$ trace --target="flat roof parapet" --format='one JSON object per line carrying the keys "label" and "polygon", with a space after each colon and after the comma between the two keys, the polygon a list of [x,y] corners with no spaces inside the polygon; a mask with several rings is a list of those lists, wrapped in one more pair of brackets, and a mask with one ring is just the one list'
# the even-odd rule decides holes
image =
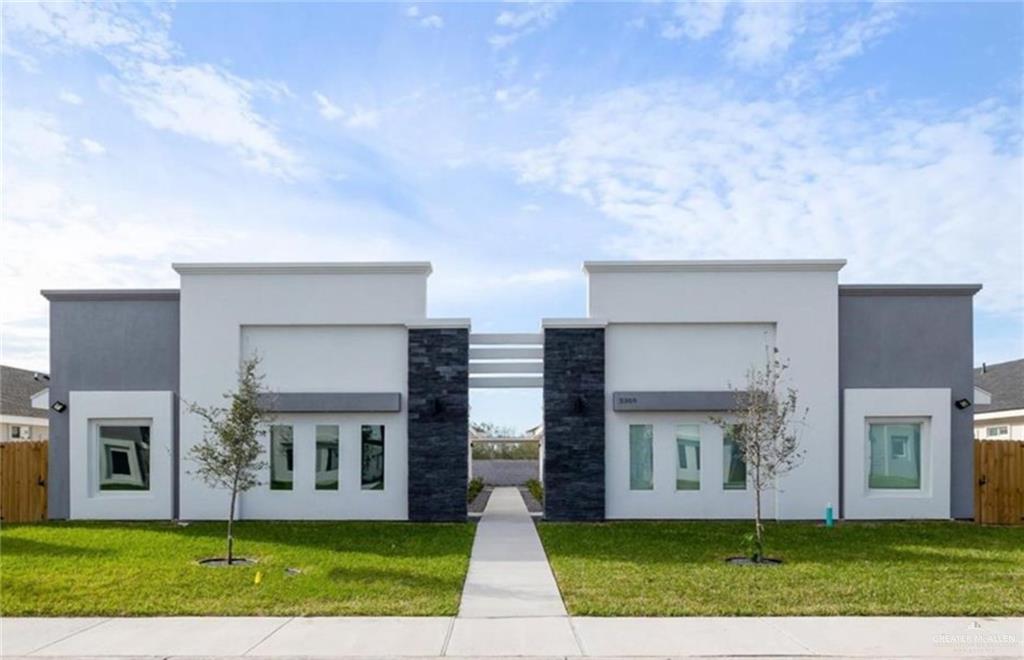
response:
{"label": "flat roof parapet", "polygon": [[40,292],[43,297],[50,301],[168,301],[180,299],[180,291],[176,289],[67,289],[55,290],[51,289]]}
{"label": "flat roof parapet", "polygon": [[249,274],[415,274],[429,275],[432,271],[431,262],[250,262],[248,263],[172,263],[172,268],[181,275],[226,275]]}
{"label": "flat roof parapet", "polygon": [[655,260],[621,261],[584,261],[583,270],[588,273],[640,273],[663,272],[733,272],[838,271],[846,265],[846,259],[798,259],[794,260],[681,260],[659,261]]}
{"label": "flat roof parapet", "polygon": [[933,296],[974,295],[982,289],[982,284],[846,284],[839,287],[839,295],[844,296]]}

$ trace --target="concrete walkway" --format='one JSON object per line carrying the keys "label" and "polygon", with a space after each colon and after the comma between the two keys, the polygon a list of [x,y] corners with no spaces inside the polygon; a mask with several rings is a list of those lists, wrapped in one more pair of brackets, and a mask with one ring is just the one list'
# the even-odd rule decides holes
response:
{"label": "concrete walkway", "polygon": [[498,487],[492,492],[477,528],[459,612],[459,618],[534,617],[567,616],[566,610],[533,521],[516,487]]}
{"label": "concrete walkway", "polygon": [[[603,618],[573,617],[569,620],[579,648],[566,649],[558,637],[553,637],[548,622],[564,620],[558,617],[490,619],[374,617],[282,618],[244,617],[173,618],[0,618],[0,653],[7,657],[110,657],[115,658],[222,657],[319,657],[360,658],[523,657],[563,658],[576,656],[629,658],[756,657],[838,657],[859,658],[1024,657],[1024,618],[794,617],[762,618]],[[484,623],[471,637],[459,637],[459,623]],[[503,634],[519,625],[527,634],[514,638]]]}

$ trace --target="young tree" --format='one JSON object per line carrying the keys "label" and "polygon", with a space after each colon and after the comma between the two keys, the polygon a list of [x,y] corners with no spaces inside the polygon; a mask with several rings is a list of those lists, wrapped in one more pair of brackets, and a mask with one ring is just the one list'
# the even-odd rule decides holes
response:
{"label": "young tree", "polygon": [[203,440],[191,448],[188,456],[198,466],[194,472],[207,484],[216,488],[227,488],[230,492],[230,503],[227,521],[227,561],[229,566],[233,560],[233,523],[238,495],[260,484],[259,474],[268,465],[261,457],[263,450],[261,438],[265,433],[263,426],[271,420],[271,414],[261,400],[263,376],[258,372],[259,358],[255,356],[243,361],[240,368],[237,389],[224,395],[230,402],[229,408],[203,407],[191,403],[188,410],[204,419],[205,430]]}
{"label": "young tree", "polygon": [[762,494],[777,483],[777,479],[800,465],[804,452],[800,449],[796,428],[804,423],[807,411],[806,407],[798,414],[797,391],[789,387],[783,388],[783,380],[789,362],[781,360],[776,348],[767,348],[764,368],[753,366],[748,370],[746,388],[734,390],[737,395],[736,409],[730,417],[712,417],[712,421],[723,430],[725,436],[734,441],[747,469],[747,476],[753,488],[755,526],[752,559],[757,562],[764,559],[764,531],[762,521]]}

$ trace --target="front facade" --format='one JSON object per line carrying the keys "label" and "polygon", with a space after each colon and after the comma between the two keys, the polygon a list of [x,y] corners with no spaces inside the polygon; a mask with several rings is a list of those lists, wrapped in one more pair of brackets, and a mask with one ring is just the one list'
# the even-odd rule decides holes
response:
{"label": "front facade", "polygon": [[[752,503],[741,457],[712,417],[727,416],[748,369],[775,349],[789,362],[788,379],[809,411],[800,433],[805,460],[769,493],[767,516],[782,519],[819,519],[828,505],[845,518],[946,518],[972,515],[971,412],[954,403],[972,395],[971,300],[978,286],[838,286],[841,261],[762,261],[754,262],[588,262],[588,317],[544,320],[537,378],[500,377],[509,386],[542,385],[544,392],[544,453],[545,517],[555,520],[598,520],[610,518],[749,518]],[[67,404],[52,416],[50,517],[57,518],[223,518],[226,498],[197,479],[188,456],[204,430],[189,404],[216,405],[234,385],[241,358],[257,355],[276,415],[265,436],[266,482],[242,496],[237,514],[244,519],[460,520],[466,517],[465,488],[468,475],[468,397],[472,336],[466,319],[428,319],[425,313],[429,264],[179,264],[180,291],[51,291],[51,401]]]}
{"label": "front facade", "polygon": [[[800,431],[803,463],[768,492],[766,515],[780,519],[822,518],[827,507],[848,519],[969,517],[973,514],[971,410],[956,407],[972,396],[972,298],[979,286],[839,286],[837,276],[843,261],[593,262],[584,265],[588,278],[588,318],[546,321],[546,346],[567,347],[568,355],[545,353],[545,389],[585,392],[573,411],[554,403],[546,408],[546,516],[557,519],[645,518],[749,518],[752,504],[744,466],[734,444],[711,418],[727,416],[735,401],[730,390],[743,387],[749,367],[764,363],[766,350],[776,350],[789,364],[787,375],[808,415]],[[580,482],[601,485],[578,493]],[[590,378],[580,376],[590,367],[596,367]]]}
{"label": "front facade", "polygon": [[50,450],[50,518],[222,519],[227,500],[197,477],[188,452],[203,438],[204,426],[189,405],[223,405],[223,394],[234,388],[241,359],[258,355],[266,389],[273,391],[274,422],[265,430],[267,473],[264,485],[243,494],[236,513],[242,519],[334,519],[425,520],[465,518],[466,437],[450,431],[468,426],[467,321],[426,319],[426,283],[431,267],[423,262],[378,264],[176,264],[181,290],[141,291],[44,291],[51,304],[51,402],[66,403],[64,412],[50,411],[58,427]]}

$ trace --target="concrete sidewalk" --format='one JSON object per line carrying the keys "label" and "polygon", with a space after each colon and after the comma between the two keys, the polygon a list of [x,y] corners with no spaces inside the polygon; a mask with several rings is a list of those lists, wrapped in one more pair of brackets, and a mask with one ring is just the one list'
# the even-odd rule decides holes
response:
{"label": "concrete sidewalk", "polygon": [[[341,657],[559,657],[729,657],[733,656],[934,658],[939,657],[1024,657],[1024,619],[1019,618],[797,617],[761,618],[616,618],[562,617],[478,619],[443,617],[406,618],[342,617],[334,618],[186,617],[178,618],[0,618],[0,653],[8,657]],[[491,625],[477,630],[479,634],[498,631],[489,643],[457,640],[461,621],[474,621]],[[570,627],[577,647],[566,649],[560,635],[552,635],[550,622],[565,620]],[[520,638],[499,634],[512,629],[524,631]]]}

